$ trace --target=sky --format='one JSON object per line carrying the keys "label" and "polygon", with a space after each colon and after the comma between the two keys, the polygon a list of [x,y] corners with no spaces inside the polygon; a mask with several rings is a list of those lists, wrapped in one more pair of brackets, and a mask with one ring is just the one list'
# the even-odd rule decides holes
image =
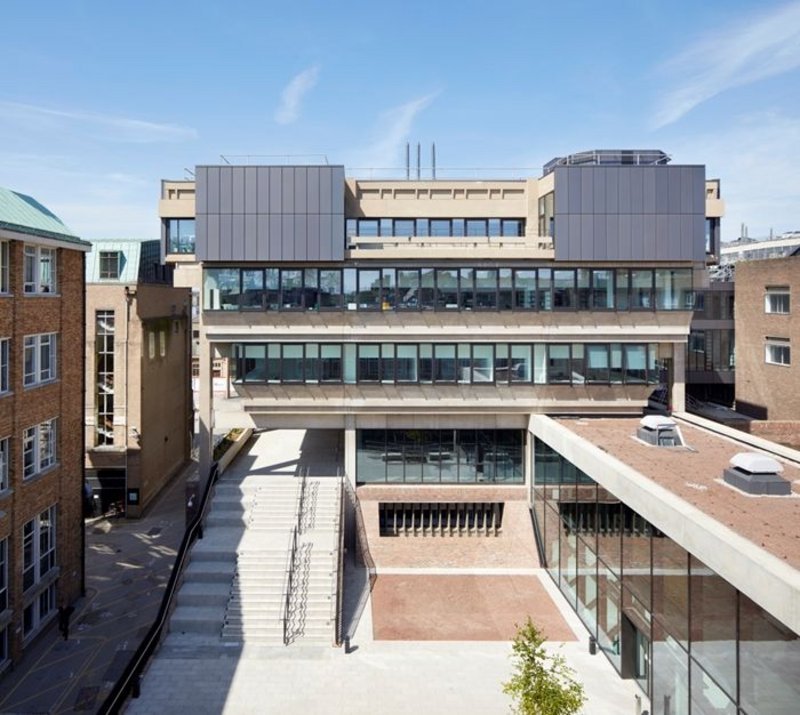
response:
{"label": "sky", "polygon": [[187,179],[196,164],[249,161],[344,164],[349,176],[403,175],[406,142],[422,145],[422,167],[430,166],[430,146],[435,142],[439,176],[476,175],[501,177],[538,176],[542,165],[555,156],[596,148],[663,149],[678,163],[707,165],[707,178],[719,178],[726,203],[723,240],[737,239],[744,223],[751,238],[800,228],[800,1],[740,0],[655,0],[455,2],[427,0],[276,3],[269,0],[100,2],[93,0],[4,0],[0,93],[0,186],[33,195],[83,238],[158,238],[157,208],[161,179]]}

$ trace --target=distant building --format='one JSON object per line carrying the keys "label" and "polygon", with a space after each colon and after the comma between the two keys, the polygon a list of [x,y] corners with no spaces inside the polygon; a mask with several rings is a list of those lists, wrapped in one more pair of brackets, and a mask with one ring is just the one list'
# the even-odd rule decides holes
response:
{"label": "distant building", "polygon": [[736,406],[739,411],[761,420],[800,420],[800,321],[796,318],[800,304],[800,255],[768,260],[738,262],[736,270],[736,321],[737,349],[736,382]]}
{"label": "distant building", "polygon": [[87,260],[86,351],[85,437],[87,481],[93,493],[96,510],[120,509],[130,516],[138,517],[174,474],[185,465],[190,456],[192,420],[190,380],[190,290],[171,286],[172,267],[161,265],[159,241],[107,240],[95,242]]}
{"label": "distant building", "polygon": [[91,246],[77,237],[60,219],[31,197],[0,187],[0,672],[21,658],[23,652],[56,615],[58,606],[78,599],[83,587],[83,466],[81,457],[83,372],[82,349],[84,338],[84,256]]}

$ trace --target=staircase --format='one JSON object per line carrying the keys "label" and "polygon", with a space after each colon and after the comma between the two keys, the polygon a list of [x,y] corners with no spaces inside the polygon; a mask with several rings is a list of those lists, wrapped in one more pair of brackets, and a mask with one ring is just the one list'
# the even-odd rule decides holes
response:
{"label": "staircase", "polygon": [[330,644],[334,642],[338,555],[340,479],[323,477],[303,480],[297,477],[254,474],[230,481],[223,477],[217,485],[205,524],[204,538],[194,544],[170,623],[170,638],[173,645],[198,643],[278,645],[298,643]]}

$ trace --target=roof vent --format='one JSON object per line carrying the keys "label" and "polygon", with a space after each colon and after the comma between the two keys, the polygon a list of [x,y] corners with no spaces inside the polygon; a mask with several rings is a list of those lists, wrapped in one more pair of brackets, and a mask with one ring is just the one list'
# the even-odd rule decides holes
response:
{"label": "roof vent", "polygon": [[657,415],[647,415],[640,420],[640,426],[637,431],[637,437],[641,440],[649,444],[656,446],[682,446],[683,444],[680,432],[674,420],[665,416]]}
{"label": "roof vent", "polygon": [[791,483],[780,476],[783,469],[782,465],[773,458],[757,453],[737,453],[730,461],[731,467],[723,470],[723,478],[725,482],[751,495],[787,495],[791,494]]}

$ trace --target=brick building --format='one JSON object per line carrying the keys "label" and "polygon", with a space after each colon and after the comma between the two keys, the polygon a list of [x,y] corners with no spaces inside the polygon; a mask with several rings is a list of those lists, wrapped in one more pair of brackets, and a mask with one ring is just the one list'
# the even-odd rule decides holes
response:
{"label": "brick building", "polygon": [[56,615],[58,606],[71,602],[81,594],[83,583],[83,458],[82,417],[84,317],[84,256],[90,245],[76,237],[57,217],[32,198],[7,189],[0,189],[0,670],[19,659],[24,649]]}
{"label": "brick building", "polygon": [[87,258],[86,353],[86,478],[100,509],[107,511],[112,505],[125,511],[127,516],[139,517],[156,495],[188,461],[191,447],[192,411],[190,380],[190,289],[172,287],[172,265],[161,265],[159,241],[107,240],[95,242]]}
{"label": "brick building", "polygon": [[800,324],[795,315],[800,294],[800,256],[756,261],[741,261],[737,263],[735,287],[736,303],[736,409],[757,419],[775,421],[800,420],[800,366],[797,353],[800,345]]}

